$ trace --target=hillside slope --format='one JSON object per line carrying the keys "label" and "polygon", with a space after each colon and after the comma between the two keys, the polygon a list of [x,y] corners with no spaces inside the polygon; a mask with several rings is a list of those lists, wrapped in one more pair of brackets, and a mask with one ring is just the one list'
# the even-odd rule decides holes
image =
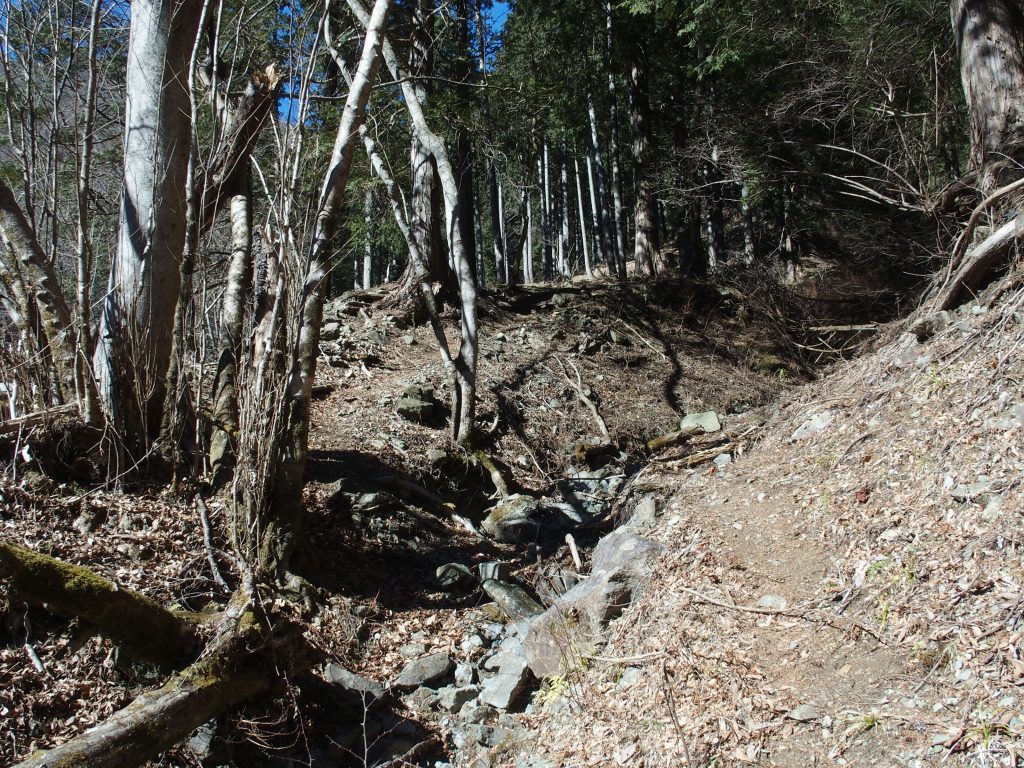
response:
{"label": "hillside slope", "polygon": [[990,305],[975,303],[953,315],[947,328],[922,344],[897,323],[873,353],[839,368],[782,403],[748,453],[724,468],[679,470],[658,462],[643,473],[644,485],[657,489],[659,516],[647,534],[665,546],[643,597],[614,622],[601,661],[582,659],[527,720],[537,749],[547,765],[1017,765],[1021,753],[1024,614],[1024,526],[1022,496],[1024,291]]}

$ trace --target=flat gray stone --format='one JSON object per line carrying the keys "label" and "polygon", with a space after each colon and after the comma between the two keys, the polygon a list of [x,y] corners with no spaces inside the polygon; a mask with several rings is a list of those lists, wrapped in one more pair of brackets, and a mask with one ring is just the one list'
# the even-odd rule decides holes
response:
{"label": "flat gray stone", "polygon": [[821,713],[817,708],[809,704],[801,704],[793,709],[784,716],[787,718],[799,722],[811,722],[821,718]]}
{"label": "flat gray stone", "polygon": [[480,581],[495,580],[505,582],[511,581],[511,570],[507,563],[496,561],[479,563]]}
{"label": "flat gray stone", "polygon": [[707,411],[692,414],[688,414],[680,421],[680,431],[684,431],[694,427],[702,427],[705,433],[713,433],[721,431],[721,425],[718,414],[714,411]]}
{"label": "flat gray stone", "polygon": [[526,687],[529,679],[529,666],[524,657],[507,654],[494,675],[484,682],[479,697],[480,702],[500,710],[506,710],[514,704],[516,700]]}
{"label": "flat gray stone", "polygon": [[801,440],[811,436],[825,432],[832,423],[835,417],[833,411],[828,410],[815,414],[811,415],[802,425],[796,429],[791,437],[792,441]]}
{"label": "flat gray stone", "polygon": [[429,655],[409,662],[393,682],[392,686],[396,689],[410,691],[420,687],[435,688],[449,677],[454,670],[454,663],[447,655],[438,653]]}
{"label": "flat gray stone", "polygon": [[385,694],[385,688],[381,683],[362,677],[334,663],[329,663],[326,667],[324,673],[325,682],[359,694],[365,694],[375,699],[383,698]]}

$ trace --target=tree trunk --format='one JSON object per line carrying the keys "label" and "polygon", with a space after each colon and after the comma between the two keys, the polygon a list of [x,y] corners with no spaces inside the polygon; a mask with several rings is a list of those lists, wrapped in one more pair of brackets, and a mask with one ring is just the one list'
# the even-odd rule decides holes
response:
{"label": "tree trunk", "polygon": [[[242,532],[257,531],[260,536],[246,540],[243,552],[260,577],[283,583],[289,576],[289,561],[300,532],[302,520],[302,489],[308,449],[310,406],[315,376],[322,318],[325,281],[330,272],[328,261],[331,246],[334,242],[360,126],[365,119],[365,109],[377,71],[384,26],[391,0],[376,0],[371,16],[368,12],[362,20],[366,32],[361,55],[343,110],[330,160],[320,192],[313,234],[301,273],[298,334],[288,354],[284,396],[280,403],[281,412],[267,421],[280,423],[280,431],[271,431],[271,437],[275,442],[269,471],[273,473],[268,496],[258,499],[258,504],[242,504],[245,520],[236,522],[235,529]],[[278,276],[277,301],[281,301],[282,277]],[[257,460],[247,455],[255,471],[261,466]]]}
{"label": "tree trunk", "polygon": [[[23,289],[19,309],[26,320],[37,311],[41,324],[40,349],[47,350],[55,368],[59,389],[55,394],[60,402],[72,401],[75,393],[77,354],[75,342],[75,327],[72,315],[61,289],[51,262],[47,259],[29,223],[18,204],[11,189],[0,179],[0,235],[6,242],[17,263],[5,269],[21,280]],[[4,248],[0,258],[6,257],[8,250]]]}
{"label": "tree trunk", "polygon": [[613,23],[613,6],[611,0],[606,0],[606,19],[607,25],[606,50],[608,69],[608,85],[610,105],[609,148],[611,158],[613,211],[612,226],[614,235],[613,246],[615,257],[619,266],[619,277],[624,280],[627,276],[625,242],[625,227],[623,209],[621,179],[622,175],[618,136],[618,111],[616,89],[612,63]]}
{"label": "tree trunk", "polygon": [[971,121],[971,142],[972,166],[979,171],[982,197],[1022,175],[1020,169],[1024,156],[1024,52],[1022,46],[1024,19],[1019,4],[1013,0],[952,0],[950,6],[951,18],[960,58],[961,77]]}
{"label": "tree trunk", "polygon": [[101,400],[108,418],[131,457],[140,460],[160,429],[180,281],[180,264],[185,243],[186,183],[191,128],[188,71],[202,7],[201,0],[140,0],[132,5],[128,58],[124,151],[125,160],[117,243],[94,359]]}
{"label": "tree trunk", "polygon": [[560,154],[560,217],[561,229],[559,245],[559,269],[562,276],[571,276],[573,270],[569,262],[570,240],[570,221],[569,188],[567,164],[567,152],[564,143]]}
{"label": "tree trunk", "polygon": [[55,613],[82,618],[116,643],[123,645],[132,656],[170,667],[194,650],[196,645],[195,622],[184,616],[167,610],[146,596],[120,587],[85,568],[64,562],[10,543],[0,542],[0,573],[20,599],[44,604]]}
{"label": "tree trunk", "polygon": [[542,150],[538,157],[538,172],[541,185],[540,203],[541,221],[542,268],[544,280],[551,280],[553,276],[551,229],[551,214],[550,173],[548,145],[545,139],[542,145]]}
{"label": "tree trunk", "polygon": [[[458,219],[458,188],[456,176],[443,141],[428,127],[421,103],[391,44],[385,36],[382,46],[383,57],[394,79],[400,83],[407,110],[421,145],[428,150],[435,161],[444,199],[447,234],[452,263],[458,282],[461,313],[461,340],[459,354],[453,361],[455,368],[455,387],[452,414],[452,439],[461,446],[469,447],[474,439],[475,427],[477,355],[478,349],[478,332],[476,312],[476,283],[471,257],[464,249]],[[347,0],[348,6],[364,26],[368,23],[369,17],[360,0]]]}
{"label": "tree trunk", "polygon": [[584,260],[585,275],[589,278],[593,278],[589,244],[589,236],[587,230],[587,219],[584,202],[581,173],[579,163],[578,155],[574,155],[574,172],[576,182],[580,239]]}
{"label": "tree trunk", "polygon": [[373,286],[373,238],[372,234],[373,214],[373,187],[367,186],[364,195],[364,248],[362,268],[362,288],[367,291]]}
{"label": "tree trunk", "polygon": [[633,150],[636,164],[637,182],[637,192],[635,206],[635,239],[634,248],[635,270],[638,275],[652,275],[655,271],[655,224],[656,216],[652,172],[650,158],[652,150],[649,111],[647,66],[644,52],[639,50],[635,53],[630,72],[631,104],[631,126]]}
{"label": "tree trunk", "polygon": [[618,274],[618,262],[615,255],[613,226],[611,221],[612,215],[609,209],[606,177],[601,156],[601,148],[596,113],[592,99],[588,97],[588,110],[596,185],[599,215],[601,252],[603,259],[608,265],[610,275]]}
{"label": "tree trunk", "polygon": [[744,263],[749,266],[753,264],[755,260],[755,246],[753,216],[749,200],[749,185],[744,181],[741,186],[740,198],[741,200],[741,214],[742,228],[744,240]]}

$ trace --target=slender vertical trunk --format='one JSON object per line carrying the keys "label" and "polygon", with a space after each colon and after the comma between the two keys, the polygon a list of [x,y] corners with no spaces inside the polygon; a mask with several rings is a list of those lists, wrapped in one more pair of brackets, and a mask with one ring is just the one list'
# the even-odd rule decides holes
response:
{"label": "slender vertical trunk", "polygon": [[373,239],[372,235],[373,213],[373,189],[367,185],[364,195],[364,242],[362,272],[362,288],[367,291],[373,286]]}
{"label": "slender vertical trunk", "polygon": [[365,118],[365,109],[376,74],[382,42],[382,33],[391,0],[376,0],[372,15],[366,14],[361,20],[366,31],[362,52],[343,111],[330,161],[320,193],[313,234],[304,266],[299,334],[288,360],[287,391],[283,404],[282,434],[278,437],[277,460],[271,467],[273,483],[269,509],[249,510],[248,526],[262,532],[255,549],[247,553],[261,575],[271,576],[281,581],[287,576],[291,554],[299,536],[302,519],[302,488],[308,448],[312,389],[315,376],[323,307],[324,279],[329,273],[327,258],[335,237],[339,214],[343,204],[359,128]]}
{"label": "slender vertical trunk", "polygon": [[93,0],[90,13],[87,58],[87,74],[84,113],[84,121],[79,159],[77,195],[78,215],[77,248],[77,302],[78,306],[77,373],[78,381],[76,386],[82,397],[82,416],[87,424],[97,424],[101,417],[100,406],[91,367],[93,344],[91,329],[91,290],[93,251],[90,235],[90,223],[89,196],[91,189],[91,176],[98,80],[97,44],[102,6],[102,0]]}
{"label": "slender vertical trunk", "polygon": [[523,268],[523,281],[527,284],[533,284],[533,225],[532,194],[526,169],[528,165],[524,162],[524,174],[523,193],[525,200],[525,229],[523,241],[523,252],[522,256]]}
{"label": "slender vertical trunk", "polygon": [[[471,254],[467,255],[463,245],[458,220],[458,194],[456,176],[443,141],[429,128],[420,103],[390,42],[385,38],[382,49],[384,59],[394,79],[400,83],[407,111],[421,143],[428,148],[436,163],[444,199],[447,234],[452,263],[458,281],[461,315],[460,320],[461,342],[458,356],[453,360],[454,372],[453,379],[454,399],[452,413],[452,438],[458,444],[466,448],[472,444],[475,434],[476,384],[478,354],[478,330],[476,304],[477,293]],[[368,15],[359,0],[346,0],[349,7],[365,27]]]}
{"label": "slender vertical trunk", "polygon": [[1019,4],[1011,0],[951,0],[950,13],[960,59],[961,78],[971,121],[971,165],[979,171],[982,196],[986,196],[997,188],[1019,176],[1021,164],[1024,159],[1024,51],[1021,46],[1024,35],[1024,19]]}
{"label": "slender vertical trunk", "polygon": [[588,109],[595,176],[596,181],[600,229],[600,238],[602,257],[608,265],[610,275],[615,275],[619,273],[619,266],[615,254],[613,226],[611,221],[613,217],[609,209],[606,179],[601,154],[601,148],[596,113],[592,99],[588,98]]}
{"label": "slender vertical trunk", "polygon": [[593,278],[586,220],[587,220],[584,203],[583,193],[582,180],[578,156],[574,154],[574,169],[577,192],[578,214],[580,235],[580,239],[584,260],[584,265],[585,273],[588,278]]}
{"label": "slender vertical trunk", "polygon": [[613,43],[613,6],[611,0],[606,0],[606,51],[608,67],[608,85],[610,106],[609,147],[611,163],[612,179],[613,216],[612,221],[614,236],[613,244],[615,256],[619,265],[619,277],[624,280],[626,276],[625,224],[623,212],[622,183],[622,174],[618,135],[618,110],[616,88],[612,63]]}
{"label": "slender vertical trunk", "polygon": [[631,109],[631,130],[637,177],[637,191],[635,205],[635,237],[634,250],[635,270],[638,275],[652,275],[655,271],[655,224],[656,216],[652,172],[650,160],[652,150],[649,113],[647,64],[644,51],[637,50],[630,71]]}
{"label": "slender vertical trunk", "polygon": [[573,273],[569,263],[570,237],[570,221],[569,188],[567,162],[567,150],[563,142],[560,157],[560,164],[561,198],[560,202],[561,218],[561,234],[559,248],[559,265],[562,276],[569,276]]}
{"label": "slender vertical trunk", "polygon": [[504,270],[504,283],[510,284],[514,282],[514,271],[511,258],[508,254],[508,246],[507,229],[505,219],[504,190],[504,185],[499,180],[498,187],[498,219],[500,227],[500,237],[502,249]]}
{"label": "slender vertical trunk", "polygon": [[221,313],[222,342],[213,391],[214,425],[210,443],[209,457],[214,486],[220,486],[228,481],[235,464],[234,442],[237,436],[239,414],[237,389],[238,363],[240,359],[247,304],[251,295],[253,282],[252,246],[251,185],[248,164],[235,175],[230,203],[231,252]]}
{"label": "slender vertical trunk", "polygon": [[753,216],[749,200],[749,185],[744,181],[741,185],[741,212],[742,226],[744,241],[744,263],[749,266],[755,261],[755,246]]}
{"label": "slender vertical trunk", "polygon": [[552,204],[550,188],[550,165],[548,145],[546,140],[544,140],[539,161],[541,165],[541,211],[542,221],[541,225],[542,239],[542,260],[544,281],[553,279],[552,228]]}

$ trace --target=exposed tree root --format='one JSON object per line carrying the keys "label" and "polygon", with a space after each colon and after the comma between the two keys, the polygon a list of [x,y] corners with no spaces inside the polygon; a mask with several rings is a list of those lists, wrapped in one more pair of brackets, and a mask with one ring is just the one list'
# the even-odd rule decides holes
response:
{"label": "exposed tree root", "polygon": [[650,452],[658,452],[667,448],[674,447],[682,444],[689,440],[689,438],[704,432],[703,426],[695,425],[682,430],[667,434],[653,439],[647,442],[647,447]]}
{"label": "exposed tree root", "polygon": [[81,617],[135,657],[156,663],[165,668],[173,668],[197,649],[196,625],[200,622],[197,615],[169,611],[150,598],[131,590],[121,588],[84,567],[73,565],[7,542],[0,542],[0,574],[8,580],[13,590],[22,598],[45,604],[57,614]]}

